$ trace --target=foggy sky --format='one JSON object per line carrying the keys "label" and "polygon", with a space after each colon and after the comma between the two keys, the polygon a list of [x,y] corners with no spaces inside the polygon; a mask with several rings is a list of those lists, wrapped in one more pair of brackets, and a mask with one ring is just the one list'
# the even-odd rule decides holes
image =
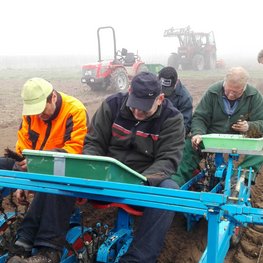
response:
{"label": "foggy sky", "polygon": [[218,57],[256,57],[258,52],[263,46],[263,38],[262,27],[255,21],[261,21],[262,13],[261,0],[246,1],[226,0],[217,1],[209,0],[186,0],[182,1],[170,0],[154,1],[142,0],[133,0],[129,1],[121,0],[110,1],[106,0],[97,1],[81,0],[7,0],[0,0],[0,20],[1,30],[0,55],[78,55],[97,56],[97,42],[96,29],[101,26],[114,26],[116,33],[118,50],[124,47],[133,52],[139,51],[140,57],[155,58],[168,56],[171,52],[176,51],[175,40],[171,38],[163,38],[163,31],[170,27],[180,28],[190,25],[193,30],[206,32],[214,31],[217,45]]}

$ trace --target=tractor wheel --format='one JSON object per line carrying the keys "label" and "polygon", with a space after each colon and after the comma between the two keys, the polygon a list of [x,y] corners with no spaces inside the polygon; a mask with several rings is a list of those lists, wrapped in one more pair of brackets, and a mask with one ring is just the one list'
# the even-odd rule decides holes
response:
{"label": "tractor wheel", "polygon": [[180,62],[179,64],[179,57],[177,53],[173,53],[169,56],[168,60],[167,65],[172,67],[176,69],[177,70],[178,70]]}
{"label": "tractor wheel", "polygon": [[198,71],[202,71],[204,68],[205,63],[204,56],[200,54],[196,54],[193,58],[192,63],[193,69]]}
{"label": "tractor wheel", "polygon": [[214,54],[210,54],[207,59],[206,66],[207,70],[208,69],[214,70],[216,67],[216,54],[212,53]]}
{"label": "tractor wheel", "polygon": [[112,90],[119,91],[123,91],[128,89],[129,83],[128,75],[124,68],[118,68],[112,72],[110,80],[110,85]]}

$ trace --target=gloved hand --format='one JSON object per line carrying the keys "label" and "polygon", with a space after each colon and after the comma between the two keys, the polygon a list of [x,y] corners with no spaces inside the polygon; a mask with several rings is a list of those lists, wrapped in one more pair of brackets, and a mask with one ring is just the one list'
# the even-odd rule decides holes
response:
{"label": "gloved hand", "polygon": [[161,172],[159,173],[158,173],[147,175],[144,176],[147,178],[147,184],[150,186],[156,186],[160,185],[160,183],[166,179],[172,178],[171,177]]}

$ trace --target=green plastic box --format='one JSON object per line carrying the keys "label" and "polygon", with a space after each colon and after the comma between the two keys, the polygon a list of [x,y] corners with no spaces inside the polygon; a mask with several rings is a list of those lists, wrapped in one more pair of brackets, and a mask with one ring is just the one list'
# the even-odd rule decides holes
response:
{"label": "green plastic box", "polygon": [[154,74],[158,74],[161,69],[165,67],[161,64],[145,64],[147,68],[149,71],[150,72]]}
{"label": "green plastic box", "polygon": [[115,159],[110,157],[95,156],[78,154],[70,154],[58,152],[44,151],[28,150],[24,150],[22,155],[26,155],[28,172],[34,173],[38,173],[50,175],[57,175],[69,177],[73,177],[97,180],[126,183],[135,184],[141,184],[146,181],[146,177],[138,173],[122,163]]}
{"label": "green plastic box", "polygon": [[205,135],[202,135],[202,140],[205,148],[227,149],[247,150],[258,151],[262,151],[263,147],[263,138],[247,138],[243,136],[245,135],[229,134],[209,134]]}

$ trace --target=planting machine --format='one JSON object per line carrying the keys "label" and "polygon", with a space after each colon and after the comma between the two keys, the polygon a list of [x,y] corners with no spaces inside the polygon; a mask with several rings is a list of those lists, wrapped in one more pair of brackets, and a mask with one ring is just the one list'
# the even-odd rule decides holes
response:
{"label": "planting machine", "polygon": [[[144,186],[146,178],[113,158],[83,155],[77,155],[53,152],[25,150],[23,154],[27,157],[28,172],[23,172],[0,170],[0,184],[2,196],[1,200],[7,197],[15,188],[76,197],[86,199],[101,207],[118,206],[118,214],[115,226],[112,230],[107,225],[99,223],[95,226],[83,226],[81,218],[81,212],[77,210],[71,219],[72,225],[67,235],[67,243],[62,254],[61,263],[80,262],[118,262],[120,257],[126,252],[133,238],[132,221],[133,216],[139,216],[143,213],[133,207],[148,207],[169,210],[184,213],[187,219],[188,228],[194,227],[194,223],[204,217],[208,222],[208,228],[207,247],[199,261],[203,263],[223,263],[233,238],[238,239],[238,235],[236,230],[249,224],[263,224],[263,209],[250,207],[250,189],[254,172],[251,168],[244,170],[237,166],[239,154],[263,155],[262,138],[258,139],[233,138],[232,135],[221,137],[217,135],[203,138],[204,144],[206,140],[213,143],[205,145],[203,152],[207,155],[205,168],[178,190]],[[6,212],[1,201],[0,234],[0,249],[2,253],[0,263],[6,262],[8,245],[15,231],[16,226],[22,216],[22,211]],[[246,145],[245,140],[249,140]]]}

